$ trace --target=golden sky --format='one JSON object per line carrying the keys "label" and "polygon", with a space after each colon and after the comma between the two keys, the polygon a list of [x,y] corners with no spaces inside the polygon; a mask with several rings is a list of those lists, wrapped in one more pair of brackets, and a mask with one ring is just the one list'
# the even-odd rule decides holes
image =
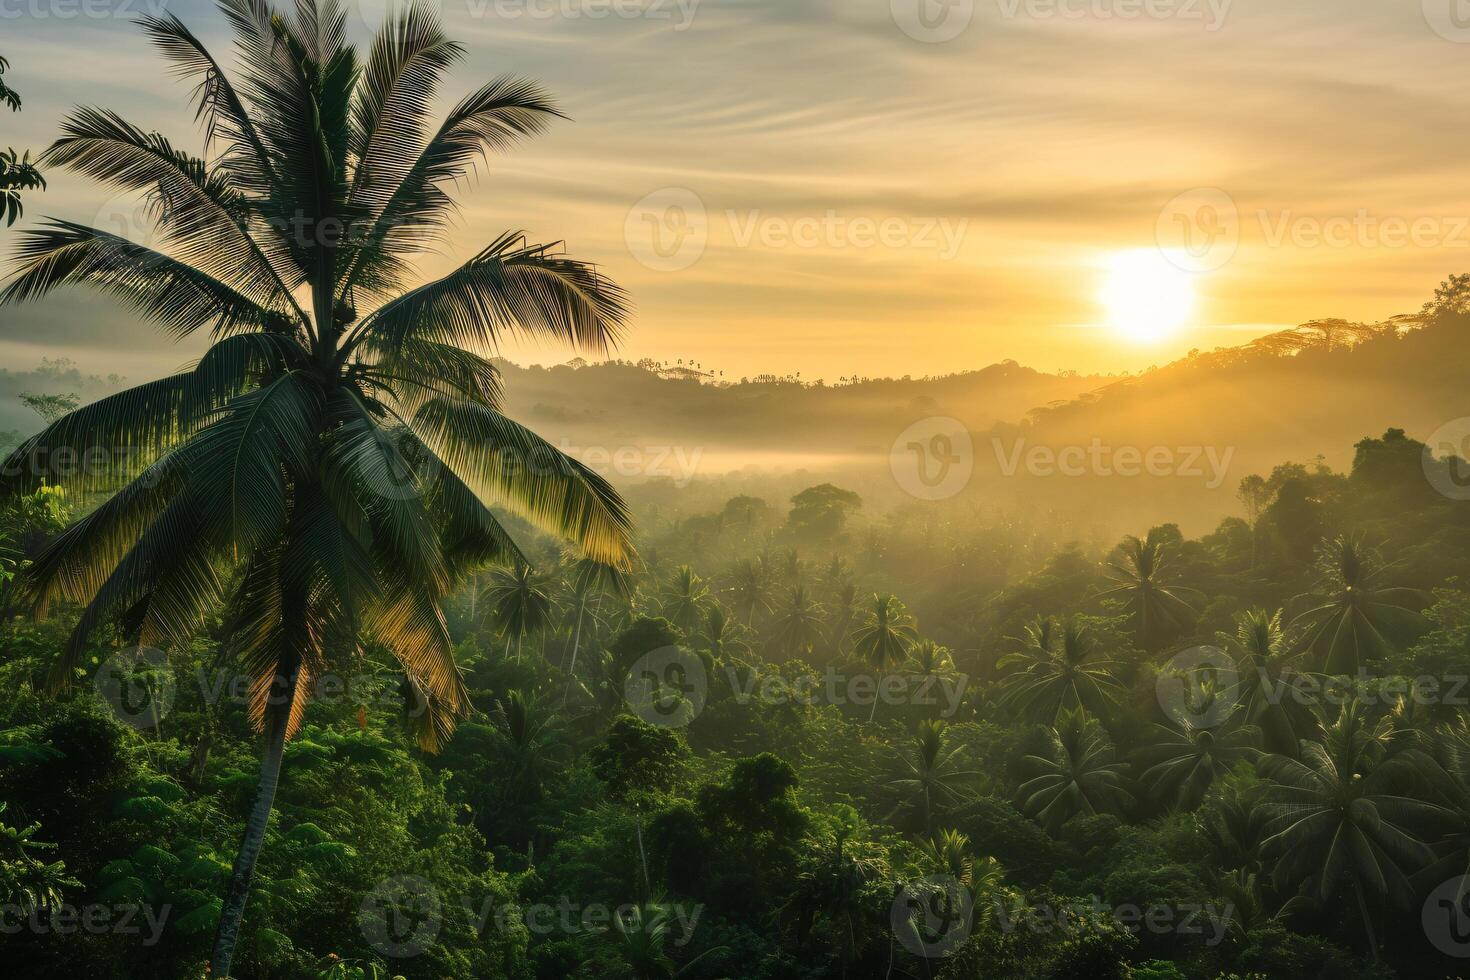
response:
{"label": "golden sky", "polygon": [[[442,272],[509,227],[596,261],[630,290],[638,310],[621,355],[697,361],[733,376],[801,371],[803,378],[947,373],[1010,358],[1042,369],[1131,370],[1312,318],[1378,319],[1416,309],[1448,273],[1470,270],[1470,186],[1459,171],[1470,143],[1462,112],[1470,89],[1470,22],[1453,19],[1454,0],[637,0],[437,0],[449,28],[469,49],[444,90],[445,104],[502,71],[534,76],[558,96],[573,119],[493,163],[465,194],[461,224],[444,252],[421,260],[425,275]],[[140,0],[6,0],[0,50],[12,63],[6,80],[27,99],[22,114],[4,116],[0,145],[44,147],[70,104],[94,101],[191,146],[186,93],[121,17],[61,16],[84,9],[143,9]],[[58,355],[141,379],[189,359],[108,305],[61,298],[0,319],[0,361],[19,368]],[[1099,299],[1118,254],[1163,247],[1182,262],[1195,301],[1184,326],[1150,342],[1124,337]],[[45,214],[106,223],[130,207],[106,190],[57,171],[47,192],[28,199],[28,219]],[[226,56],[223,21],[206,2],[167,4]],[[572,355],[553,349],[509,350],[515,359],[556,362]],[[362,24],[378,20],[383,0],[363,0]]]}

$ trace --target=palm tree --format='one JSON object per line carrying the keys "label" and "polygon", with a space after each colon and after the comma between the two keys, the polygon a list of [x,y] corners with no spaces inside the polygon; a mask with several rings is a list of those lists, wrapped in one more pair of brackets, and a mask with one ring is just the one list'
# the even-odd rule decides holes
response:
{"label": "palm tree", "polygon": [[551,729],[551,718],[535,700],[516,690],[512,690],[496,701],[490,715],[491,727],[500,770],[523,802],[539,799],[542,795],[546,781],[555,768],[549,756],[558,742]]}
{"label": "palm tree", "polygon": [[1421,835],[1442,822],[1449,812],[1423,800],[1401,794],[1401,787],[1419,782],[1420,775],[1410,754],[1390,755],[1393,732],[1389,718],[1370,726],[1358,701],[1343,704],[1331,724],[1323,720],[1323,741],[1303,743],[1300,760],[1278,755],[1266,756],[1259,764],[1260,773],[1269,781],[1262,809],[1265,816],[1263,850],[1275,862],[1278,881],[1289,886],[1301,883],[1305,894],[1325,903],[1345,887],[1354,894],[1372,956],[1377,960],[1378,948],[1366,897],[1381,895],[1406,909],[1417,897],[1408,875],[1431,862],[1435,852]]}
{"label": "palm tree", "polygon": [[976,897],[993,891],[1001,885],[1003,869],[996,859],[988,856],[977,861],[971,851],[969,836],[957,830],[947,829],[918,840],[918,851],[934,873],[948,876],[967,888]]}
{"label": "palm tree", "polygon": [[840,555],[834,554],[823,570],[821,579],[824,586],[830,591],[834,593],[843,585],[851,579],[851,572],[847,559]]}
{"label": "palm tree", "polygon": [[[912,617],[896,596],[874,594],[868,616],[864,623],[853,632],[851,639],[853,653],[881,675],[886,670],[903,662],[918,637]],[[875,690],[869,721],[873,721],[880,698]]]}
{"label": "palm tree", "polygon": [[669,906],[655,901],[620,910],[612,917],[613,928],[605,933],[618,949],[634,980],[675,980],[688,974],[706,957],[725,952],[727,947],[716,947],[706,950],[679,967],[664,950],[673,927],[673,912]]}
{"label": "palm tree", "polygon": [[723,661],[735,656],[743,655],[749,651],[749,645],[745,638],[747,631],[736,622],[730,618],[723,605],[716,602],[707,607],[703,631],[697,637],[700,648],[708,652],[715,661]]}
{"label": "palm tree", "polygon": [[1113,749],[1099,723],[1088,718],[1079,711],[1063,711],[1053,728],[1047,729],[1046,755],[1026,755],[1022,765],[1033,774],[1018,790],[1022,811],[1036,818],[1050,831],[1056,831],[1074,816],[1121,811],[1133,803],[1132,797],[1124,788],[1125,765],[1117,760]]}
{"label": "palm tree", "polygon": [[1297,655],[1288,643],[1281,622],[1283,612],[1255,609],[1237,615],[1235,636],[1228,642],[1241,663],[1239,694],[1245,709],[1245,720],[1261,729],[1265,750],[1297,758],[1300,739],[1313,728],[1308,695],[1303,688],[1307,678],[1290,665]]}
{"label": "palm tree", "polygon": [[709,590],[703,580],[687,565],[682,565],[675,572],[673,577],[660,593],[661,608],[663,616],[682,630],[686,636],[692,635],[704,618],[704,610],[710,598]]}
{"label": "palm tree", "polygon": [[978,776],[979,772],[956,769],[957,757],[964,747],[959,744],[950,744],[946,737],[947,724],[942,721],[923,720],[919,723],[912,746],[912,754],[900,756],[900,777],[889,782],[888,787],[903,795],[894,812],[909,807],[918,806],[925,834],[932,833],[937,809],[942,806],[951,807],[964,801],[964,797],[959,787]]}
{"label": "palm tree", "polygon": [[552,601],[543,581],[528,564],[522,563],[508,569],[495,569],[481,599],[487,607],[487,614],[506,639],[508,649],[514,639],[516,660],[520,662],[524,636],[540,634],[550,625],[552,618]]}
{"label": "palm tree", "polygon": [[868,914],[864,891],[870,883],[887,877],[888,868],[882,860],[851,853],[846,848],[846,830],[839,831],[831,848],[824,847],[811,866],[799,873],[789,907],[795,920],[797,941],[805,943],[819,921],[825,919],[837,928],[841,976],[846,977],[851,963],[856,959],[860,947],[859,930]]}
{"label": "palm tree", "polygon": [[1393,645],[1384,632],[1414,627],[1420,617],[1402,603],[1420,600],[1418,590],[1381,586],[1381,580],[1389,568],[1359,538],[1341,535],[1319,546],[1316,564],[1318,579],[1316,591],[1297,597],[1316,603],[1293,619],[1307,628],[1306,647],[1319,655],[1328,675],[1355,675],[1363,662],[1383,656]]}
{"label": "palm tree", "polygon": [[486,562],[524,560],[486,502],[500,505],[565,538],[594,559],[625,566],[632,552],[626,508],[606,481],[502,414],[499,377],[489,358],[507,333],[552,339],[600,353],[615,339],[626,316],[623,293],[590,266],[506,233],[441,279],[409,289],[409,255],[430,244],[454,214],[447,188],[489,152],[504,149],[560,114],[532,82],[502,78],[469,95],[436,127],[430,120],[439,75],[463,55],[424,6],[392,16],[363,58],[344,41],[347,14],[340,0],[305,0],[282,14],[262,0],[220,0],[241,62],[239,86],[176,16],[144,16],[141,25],[181,75],[197,80],[195,110],[205,129],[205,157],[196,157],[106,111],[78,109],[44,160],[148,197],[157,223],[158,249],[70,221],[52,221],[21,238],[20,267],[0,294],[0,305],[37,299],[64,285],[87,285],[118,297],[178,339],[208,328],[213,343],[194,368],[69,411],[11,454],[0,489],[13,494],[24,479],[84,483],[84,474],[46,472],[46,449],[63,445],[84,455],[128,445],[148,452],[141,474],[121,460],[84,469],[100,483],[128,478],[122,489],[58,537],[28,570],[26,585],[36,613],[62,598],[86,607],[53,676],[70,683],[86,639],[121,609],[145,645],[182,644],[214,605],[229,598],[232,651],[253,681],[250,721],[265,735],[261,779],[221,910],[211,975],[226,978],[277,786],[284,743],[300,726],[312,684],[370,635],[401,663],[421,745],[439,747],[469,704],[439,606],[456,581]]}
{"label": "palm tree", "polygon": [[834,604],[828,621],[827,636],[827,646],[834,656],[845,656],[849,651],[849,644],[853,624],[857,617],[857,587],[851,582],[846,582],[834,594]]}
{"label": "palm tree", "polygon": [[913,646],[910,652],[910,663],[920,677],[948,678],[954,674],[956,668],[950,649],[929,639],[922,639]]}
{"label": "palm tree", "polygon": [[757,611],[767,613],[771,611],[769,578],[765,565],[746,559],[736,565],[731,574],[731,585],[728,589],[736,612],[750,627]]}
{"label": "palm tree", "polygon": [[568,672],[569,676],[574,676],[581,642],[584,619],[590,614],[595,626],[602,599],[611,594],[626,603],[631,595],[631,585],[627,572],[617,566],[584,557],[572,563],[569,579],[569,590],[576,613],[573,634],[573,644]]}
{"label": "palm tree", "polygon": [[998,670],[1014,670],[999,681],[1001,703],[1026,717],[1045,722],[1054,721],[1062,712],[1077,709],[1099,715],[1116,701],[1123,688],[1112,674],[1118,662],[1100,658],[1085,626],[1072,619],[1063,623],[1048,618],[1036,620],[1026,626],[1020,649],[1001,658],[996,665]]}
{"label": "palm tree", "polygon": [[1143,540],[1131,535],[1126,537],[1121,547],[1123,561],[1109,561],[1104,570],[1118,584],[1098,594],[1099,598],[1120,597],[1131,618],[1139,647],[1148,650],[1157,649],[1169,636],[1186,629],[1194,618],[1194,609],[1181,596],[1192,590],[1166,585],[1168,562],[1160,529],[1155,527]]}
{"label": "palm tree", "polygon": [[1176,719],[1172,725],[1155,725],[1151,742],[1137,752],[1137,758],[1143,770],[1138,780],[1144,787],[1171,808],[1189,811],[1198,807],[1215,781],[1229,772],[1239,763],[1253,760],[1261,754],[1254,744],[1259,733],[1256,729],[1238,723],[1238,708],[1222,724],[1196,728],[1187,718]]}
{"label": "palm tree", "polygon": [[822,627],[821,608],[808,594],[804,586],[799,584],[792,589],[788,603],[776,613],[771,624],[770,644],[779,653],[789,656],[808,654],[822,638]]}

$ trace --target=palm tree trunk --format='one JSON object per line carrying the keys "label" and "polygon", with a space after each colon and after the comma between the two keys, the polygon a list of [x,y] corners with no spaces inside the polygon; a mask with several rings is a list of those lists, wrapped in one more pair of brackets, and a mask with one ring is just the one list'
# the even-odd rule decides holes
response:
{"label": "palm tree trunk", "polygon": [[580,640],[580,636],[585,608],[585,601],[579,601],[578,606],[578,612],[573,639],[573,649],[571,655],[571,666],[570,670],[574,672]]}
{"label": "palm tree trunk", "polygon": [[257,794],[249,816],[222,907],[211,960],[211,980],[223,980],[228,977],[242,919],[277,788],[281,768],[285,738],[299,673],[299,665],[290,668],[279,710],[268,710],[266,739]]}
{"label": "palm tree trunk", "polygon": [[1355,881],[1354,888],[1361,917],[1363,921],[1373,961],[1377,964],[1380,960],[1378,946],[1370,915],[1365,901],[1361,884]]}

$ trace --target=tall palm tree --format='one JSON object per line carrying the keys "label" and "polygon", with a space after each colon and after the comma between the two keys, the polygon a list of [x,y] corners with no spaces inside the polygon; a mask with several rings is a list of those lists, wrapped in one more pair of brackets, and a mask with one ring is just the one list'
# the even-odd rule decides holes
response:
{"label": "tall palm tree", "polygon": [[1196,613],[1182,595],[1195,590],[1167,584],[1169,565],[1160,529],[1155,528],[1143,539],[1130,535],[1121,544],[1122,560],[1106,562],[1104,571],[1118,584],[1099,593],[1099,598],[1121,598],[1132,620],[1138,645],[1144,650],[1155,650],[1171,636],[1187,629]]}
{"label": "tall palm tree", "polygon": [[[506,335],[532,335],[601,353],[616,337],[626,316],[623,293],[592,267],[506,233],[442,278],[409,289],[409,255],[431,244],[455,212],[447,188],[490,152],[504,149],[560,114],[532,82],[501,78],[468,95],[436,126],[429,119],[441,74],[464,54],[423,6],[392,16],[363,57],[345,42],[346,9],[340,0],[306,0],[281,13],[262,0],[220,0],[236,41],[239,84],[173,14],[142,17],[142,26],[180,75],[197,81],[194,107],[206,134],[199,158],[107,111],[83,107],[66,120],[45,161],[147,196],[157,225],[157,249],[71,221],[52,221],[20,238],[18,270],[0,294],[0,305],[37,299],[64,285],[84,285],[112,294],[178,339],[208,329],[212,344],[195,367],[71,411],[15,450],[4,469],[5,492],[34,477],[53,483],[131,480],[57,539],[28,569],[27,587],[38,614],[59,598],[85,605],[73,639],[57,662],[57,681],[71,681],[86,638],[121,610],[146,645],[182,644],[216,603],[229,599],[232,650],[254,683],[249,717],[265,738],[260,782],[222,908],[212,959],[212,976],[226,978],[276,789],[285,740],[300,726],[312,683],[371,635],[402,663],[421,745],[440,746],[468,705],[439,604],[466,571],[491,561],[524,560],[486,503],[500,505],[573,542],[588,556],[620,566],[631,558],[630,521],[617,494],[604,480],[502,414],[499,376],[488,358]],[[116,457],[81,474],[46,472],[47,450],[62,445],[88,458],[123,445],[148,452],[141,474]]]}
{"label": "tall palm tree", "polygon": [[1032,775],[1018,790],[1021,810],[1039,820],[1048,830],[1056,831],[1074,816],[1121,811],[1134,802],[1124,786],[1125,765],[1119,761],[1100,724],[1077,711],[1063,711],[1054,727],[1047,730],[1048,744],[1044,755],[1026,755],[1022,764]]}
{"label": "tall palm tree", "polygon": [[665,951],[675,923],[673,909],[657,900],[618,910],[612,918],[612,929],[596,935],[606,936],[620,953],[633,980],[676,980],[689,974],[707,957],[725,952],[727,947],[715,947],[698,954],[680,967]]}
{"label": "tall palm tree", "polygon": [[1050,724],[1064,711],[1078,709],[1098,715],[1117,701],[1123,687],[1113,676],[1118,663],[1100,656],[1085,627],[1073,619],[1060,624],[1055,619],[1043,618],[1028,624],[1018,650],[1003,657],[997,663],[997,670],[1012,671],[1003,675],[999,683],[1001,703],[1027,717]]}
{"label": "tall palm tree", "polygon": [[[873,594],[866,620],[851,635],[852,652],[880,674],[903,662],[918,638],[913,618],[894,594],[881,595]],[[879,699],[876,689],[868,721],[874,720]]]}
{"label": "tall palm tree", "polygon": [[497,761],[506,781],[523,802],[539,799],[543,793],[546,781],[556,768],[551,755],[558,741],[552,728],[553,717],[534,699],[517,690],[512,690],[497,700],[489,715]]}
{"label": "tall palm tree", "polygon": [[798,584],[792,589],[787,603],[775,613],[770,626],[770,644],[775,651],[783,655],[792,656],[808,654],[822,640],[822,624],[821,607],[812,599],[803,585]]}
{"label": "tall palm tree", "polygon": [[957,759],[964,745],[951,743],[946,737],[947,723],[936,720],[923,720],[919,724],[913,740],[911,752],[900,756],[900,777],[889,782],[888,786],[902,795],[895,812],[908,808],[918,808],[925,834],[933,833],[935,817],[940,809],[952,807],[964,801],[963,785],[979,776],[979,772],[957,769]]}
{"label": "tall palm tree", "polygon": [[1261,728],[1264,749],[1283,755],[1298,757],[1300,739],[1310,733],[1315,724],[1309,707],[1311,698],[1304,688],[1308,678],[1291,665],[1298,655],[1288,642],[1281,622],[1283,613],[1254,609],[1237,615],[1235,633],[1228,644],[1240,662],[1239,695],[1245,710],[1244,720]]}
{"label": "tall palm tree", "polygon": [[749,653],[749,645],[746,639],[747,631],[729,616],[723,605],[715,601],[707,608],[703,628],[697,638],[700,648],[708,652],[716,662]]}
{"label": "tall palm tree", "polygon": [[729,592],[734,609],[748,627],[752,625],[757,612],[767,613],[771,611],[769,574],[764,564],[745,559],[739,562],[732,571]]}
{"label": "tall palm tree", "polygon": [[1138,781],[1169,808],[1189,811],[1198,807],[1215,781],[1229,772],[1239,763],[1253,760],[1261,754],[1255,745],[1259,732],[1253,727],[1239,724],[1239,708],[1220,724],[1207,727],[1196,727],[1186,718],[1177,719],[1171,725],[1155,725],[1150,742],[1138,751],[1137,758],[1142,771]]}
{"label": "tall palm tree", "polygon": [[627,571],[617,566],[584,557],[576,560],[571,566],[568,585],[571,598],[571,605],[576,611],[573,633],[573,643],[568,671],[570,676],[574,676],[582,637],[584,620],[591,616],[595,628],[602,599],[609,594],[626,603],[631,597],[631,584]]}
{"label": "tall palm tree", "polygon": [[544,581],[528,564],[520,563],[511,568],[494,570],[481,598],[485,604],[488,616],[507,640],[507,649],[514,640],[517,662],[521,659],[523,641],[526,636],[541,634],[552,622],[553,603]]}
{"label": "tall palm tree", "polygon": [[1419,782],[1419,771],[1411,754],[1390,754],[1393,734],[1389,718],[1371,724],[1357,701],[1344,704],[1330,723],[1323,719],[1323,741],[1303,743],[1300,761],[1276,754],[1265,757],[1258,766],[1268,782],[1262,809],[1265,815],[1263,852],[1276,862],[1277,880],[1288,886],[1301,883],[1306,893],[1324,903],[1345,888],[1353,893],[1372,955],[1377,959],[1379,950],[1366,898],[1379,895],[1407,909],[1417,897],[1409,876],[1432,861],[1435,852],[1427,841],[1449,812],[1415,796],[1404,795],[1402,788]]}
{"label": "tall palm tree", "polygon": [[837,589],[833,598],[833,604],[827,620],[827,630],[826,645],[833,657],[843,657],[849,653],[852,627],[858,616],[857,605],[857,586],[851,582],[847,582]]}
{"label": "tall palm tree", "polygon": [[967,835],[955,829],[946,829],[918,840],[918,850],[933,872],[950,877],[968,889],[976,896],[992,891],[1001,884],[1003,870],[995,858],[988,856],[977,861],[971,850],[971,843]]}
{"label": "tall palm tree", "polygon": [[1377,553],[1358,538],[1342,535],[1323,543],[1318,550],[1316,566],[1318,575],[1316,591],[1297,597],[1314,603],[1292,621],[1307,628],[1306,646],[1319,656],[1325,672],[1331,675],[1354,675],[1365,661],[1383,656],[1393,646],[1387,634],[1414,627],[1418,622],[1418,614],[1404,604],[1418,601],[1422,595],[1415,589],[1383,586],[1382,579],[1391,567],[1384,565]]}
{"label": "tall palm tree", "polygon": [[865,893],[870,883],[885,878],[889,870],[886,863],[876,858],[848,851],[846,832],[841,830],[830,848],[824,845],[807,868],[798,874],[789,907],[795,922],[797,941],[805,943],[820,921],[825,920],[836,930],[841,976],[846,978],[850,965],[860,952],[861,930],[869,911]]}
{"label": "tall palm tree", "polygon": [[705,608],[710,599],[710,592],[703,579],[687,565],[681,565],[660,593],[660,602],[663,616],[682,630],[686,636],[692,635],[704,619]]}

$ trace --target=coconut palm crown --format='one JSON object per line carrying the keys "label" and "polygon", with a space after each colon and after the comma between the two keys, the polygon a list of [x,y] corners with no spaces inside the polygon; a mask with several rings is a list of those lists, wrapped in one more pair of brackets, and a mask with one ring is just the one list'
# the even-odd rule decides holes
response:
{"label": "coconut palm crown", "polygon": [[[116,619],[128,640],[161,647],[186,639],[218,603],[232,609],[232,651],[254,683],[251,719],[266,736],[261,789],[225,904],[213,970],[223,977],[273,794],[283,741],[299,726],[313,680],[370,639],[400,663],[418,738],[426,749],[441,745],[468,704],[439,603],[466,571],[488,563],[525,561],[490,507],[501,507],[572,541],[586,557],[623,568],[631,560],[630,523],[622,501],[605,481],[501,413],[501,383],[490,358],[504,339],[530,335],[600,354],[615,342],[627,315],[624,293],[591,266],[507,232],[441,278],[413,286],[410,257],[437,242],[455,211],[448,189],[487,159],[560,115],[553,102],[530,81],[501,77],[458,101],[441,123],[432,116],[441,75],[464,54],[424,6],[392,15],[363,56],[345,41],[346,7],[338,0],[301,0],[287,13],[261,0],[219,0],[234,35],[238,72],[235,78],[173,14],[142,17],[141,27],[192,90],[205,148],[198,158],[109,111],[83,106],[67,118],[43,161],[141,197],[153,224],[146,243],[71,221],[50,221],[23,235],[0,306],[38,299],[65,285],[88,286],[120,299],[177,339],[208,331],[210,346],[192,369],[110,396],[65,415],[19,447],[6,462],[0,491],[77,481],[117,492],[58,537],[30,566],[25,585],[38,615],[59,599],[84,607],[72,641],[57,663],[56,680],[71,681],[87,638]],[[49,464],[61,450],[90,463],[85,472],[61,472]]]}

